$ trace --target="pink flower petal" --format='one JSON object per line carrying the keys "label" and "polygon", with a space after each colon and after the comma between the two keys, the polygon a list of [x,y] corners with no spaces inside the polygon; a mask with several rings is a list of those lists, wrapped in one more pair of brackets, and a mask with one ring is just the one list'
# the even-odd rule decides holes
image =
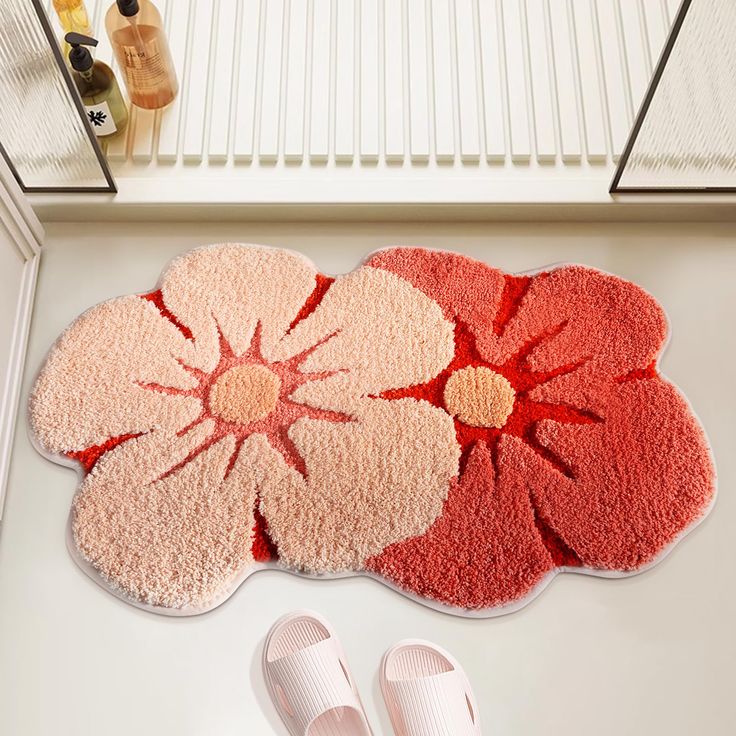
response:
{"label": "pink flower petal", "polygon": [[274,344],[283,337],[317,285],[317,270],[305,257],[290,251],[259,246],[226,243],[199,248],[184,254],[172,262],[162,276],[161,289],[165,305],[179,322],[192,333],[195,349],[189,364],[208,372],[216,367],[219,356],[219,330],[238,357],[250,347],[257,323],[261,325],[261,346],[265,355],[269,356]]}
{"label": "pink flower petal", "polygon": [[379,399],[365,399],[354,407],[354,422],[340,423],[300,418],[289,430],[289,436],[304,459],[306,473],[302,475],[292,468],[287,468],[281,457],[267,446],[253,461],[261,468],[261,509],[283,564],[311,572],[332,572],[361,568],[367,558],[378,553],[393,542],[424,533],[441,513],[452,479],[457,475],[459,452],[451,419],[445,412],[426,403],[412,400],[387,401]]}
{"label": "pink flower petal", "polygon": [[53,453],[66,453],[104,444],[112,438],[145,432],[155,428],[173,433],[191,424],[200,414],[203,405],[197,398],[183,395],[176,396],[145,388],[149,383],[186,391],[197,383],[179,362],[187,355],[190,346],[175,326],[150,302],[135,296],[125,296],[93,307],[74,321],[53,346],[33,388],[30,400],[30,415],[33,431],[44,450]]}
{"label": "pink flower petal", "polygon": [[74,539],[82,555],[111,586],[136,600],[152,605],[174,608],[207,607],[224,594],[243,570],[253,562],[251,550],[256,488],[248,463],[240,456],[234,458],[235,440],[231,435],[211,444],[212,422],[203,422],[182,436],[174,437],[155,431],[124,443],[104,455],[84,481],[74,501],[73,528]]}
{"label": "pink flower petal", "polygon": [[447,366],[453,355],[453,326],[443,315],[438,305],[420,290],[393,274],[381,269],[362,267],[335,280],[313,312],[293,328],[273,350],[274,359],[286,359],[301,353],[307,354],[299,367],[304,373],[321,374],[320,379],[306,383],[293,393],[295,400],[325,409],[348,412],[356,398],[431,380]]}

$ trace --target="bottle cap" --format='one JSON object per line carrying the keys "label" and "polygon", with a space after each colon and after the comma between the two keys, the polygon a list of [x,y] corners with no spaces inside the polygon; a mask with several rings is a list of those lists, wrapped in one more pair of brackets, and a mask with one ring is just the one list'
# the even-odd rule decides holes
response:
{"label": "bottle cap", "polygon": [[130,17],[136,15],[139,11],[139,4],[138,0],[116,0],[119,11],[122,15],[126,17]]}
{"label": "bottle cap", "polygon": [[70,32],[65,35],[65,40],[71,47],[69,54],[69,58],[72,68],[80,72],[89,70],[93,65],[94,61],[90,52],[85,46],[97,46],[98,42],[96,39],[74,32]]}

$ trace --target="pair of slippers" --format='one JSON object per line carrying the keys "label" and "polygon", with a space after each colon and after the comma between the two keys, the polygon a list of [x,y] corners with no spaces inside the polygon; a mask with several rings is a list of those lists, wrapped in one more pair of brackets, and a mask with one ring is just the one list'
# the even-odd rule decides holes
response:
{"label": "pair of slippers", "polygon": [[[291,736],[371,736],[371,731],[342,647],[333,627],[320,615],[311,611],[296,611],[281,618],[273,625],[266,639],[263,657],[263,672],[271,698]],[[387,651],[381,663],[380,685],[396,736],[477,736],[481,734],[478,712],[469,682],[460,665],[449,653],[430,642],[418,640],[403,640]]]}

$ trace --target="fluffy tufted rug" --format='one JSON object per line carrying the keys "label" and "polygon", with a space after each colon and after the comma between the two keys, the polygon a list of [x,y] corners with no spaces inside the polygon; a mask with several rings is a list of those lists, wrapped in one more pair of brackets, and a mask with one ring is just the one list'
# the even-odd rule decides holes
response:
{"label": "fluffy tufted rug", "polygon": [[521,607],[561,570],[616,576],[637,572],[653,564],[709,510],[715,495],[715,475],[707,440],[683,395],[658,373],[657,360],[667,337],[666,315],[654,299],[635,284],[584,266],[561,266],[532,275],[513,276],[458,254],[412,248],[380,250],[352,273],[335,278],[325,276],[297,252],[227,243],[188,252],[169,264],[156,291],[112,299],[85,312],[65,331],[51,349],[30,396],[30,419],[39,449],[56,461],[78,464],[83,476],[70,514],[69,546],[84,569],[112,592],[137,605],[167,613],[196,614],[222,603],[251,572],[270,565],[311,574],[368,573],[430,604],[460,614],[489,616]]}

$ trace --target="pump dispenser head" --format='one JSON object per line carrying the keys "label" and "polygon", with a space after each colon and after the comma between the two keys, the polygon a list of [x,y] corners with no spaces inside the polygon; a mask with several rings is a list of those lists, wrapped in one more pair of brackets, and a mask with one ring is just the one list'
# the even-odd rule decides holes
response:
{"label": "pump dispenser head", "polygon": [[65,40],[71,47],[69,54],[69,58],[72,68],[80,72],[88,71],[93,65],[94,61],[90,52],[85,46],[97,46],[98,42],[97,39],[74,32],[70,32],[65,35]]}
{"label": "pump dispenser head", "polygon": [[116,0],[117,4],[120,14],[126,17],[131,17],[137,14],[140,9],[138,0]]}

